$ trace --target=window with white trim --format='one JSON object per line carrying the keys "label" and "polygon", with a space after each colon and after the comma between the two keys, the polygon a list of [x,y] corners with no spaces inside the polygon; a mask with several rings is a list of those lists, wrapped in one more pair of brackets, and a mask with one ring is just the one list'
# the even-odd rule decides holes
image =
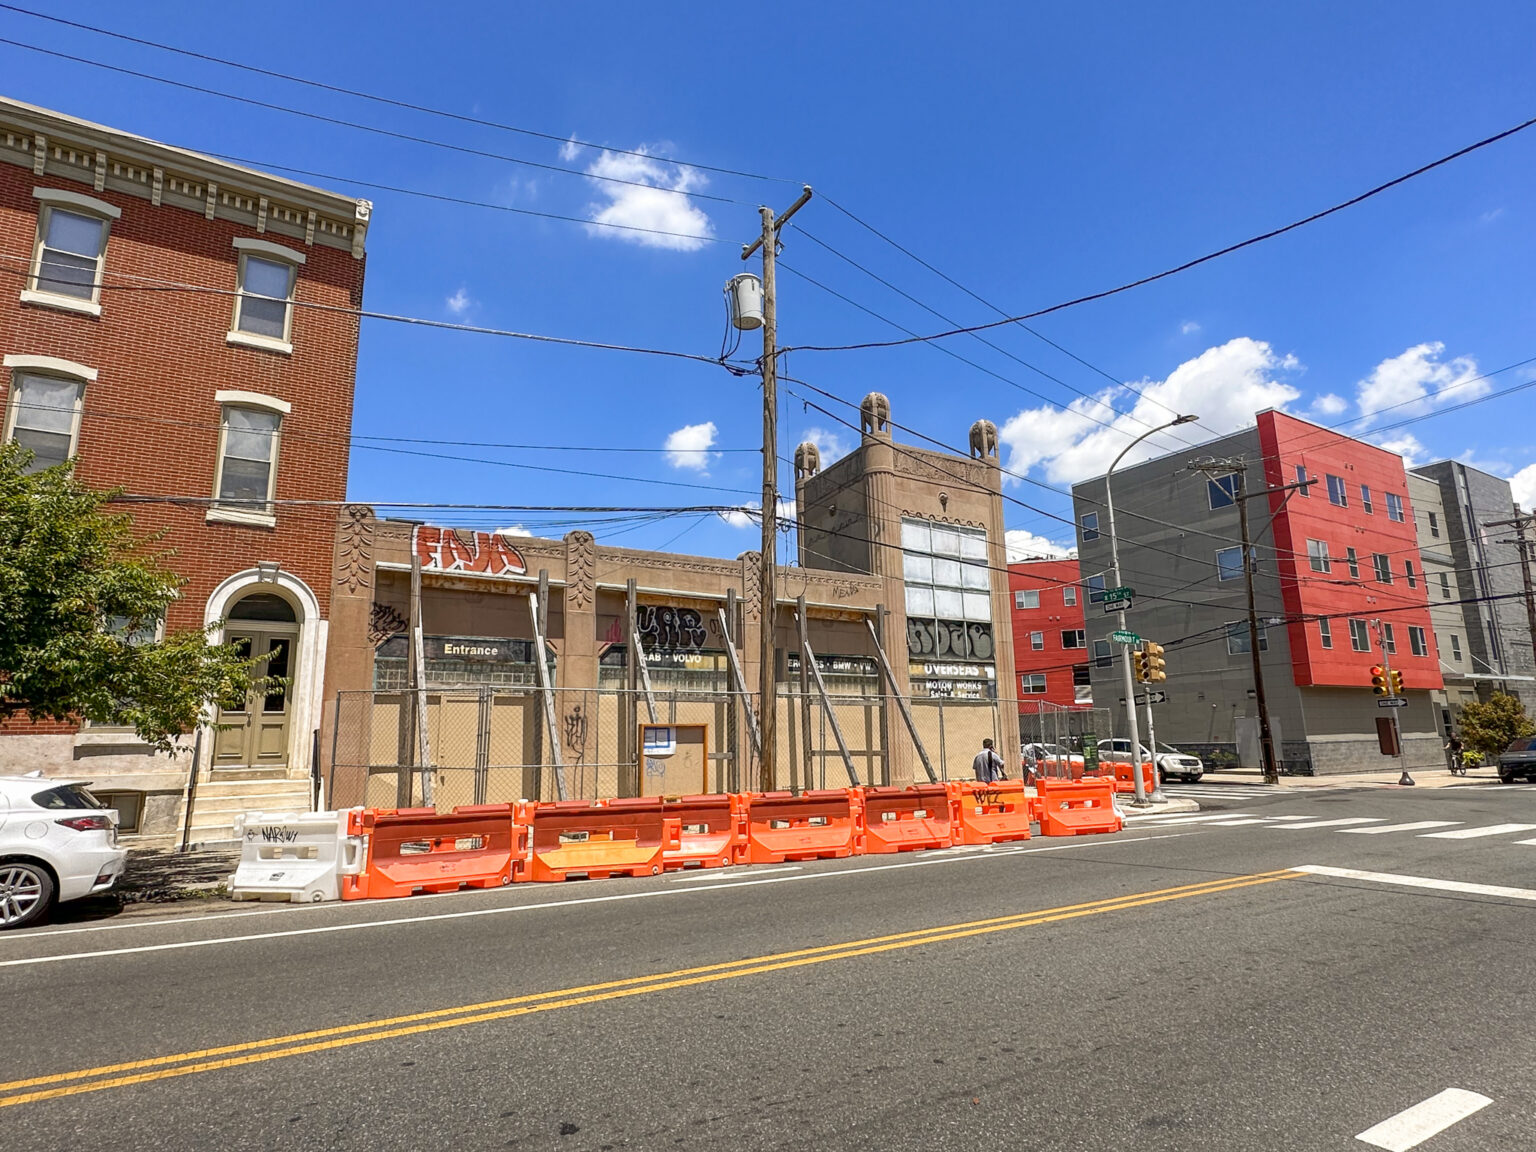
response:
{"label": "window with white trim", "polygon": [[1369,515],[1373,514],[1373,505],[1371,489],[1367,485],[1361,484],[1360,489],[1362,508],[1365,514]]}
{"label": "window with white trim", "polygon": [[1330,503],[1342,507],[1347,507],[1347,486],[1343,478],[1329,474],[1325,474],[1326,484]]}
{"label": "window with white trim", "polygon": [[1458,634],[1450,634],[1451,645],[1453,661],[1459,664],[1462,660],[1462,655],[1460,638]]}
{"label": "window with white trim", "polygon": [[1306,542],[1310,568],[1312,572],[1327,573],[1331,572],[1331,563],[1327,542],[1308,539]]}
{"label": "window with white trim", "polygon": [[1244,574],[1241,545],[1229,548],[1217,550],[1215,554],[1219,581],[1224,581],[1241,578]]}
{"label": "window with white trim", "polygon": [[1437,512],[1430,511],[1427,513],[1430,535],[1434,538],[1440,538],[1440,531]]}
{"label": "window with white trim", "polygon": [[[1229,655],[1247,654],[1251,652],[1249,626],[1246,621],[1228,622],[1227,629],[1227,648]],[[1267,627],[1260,625],[1257,630],[1260,653],[1267,651]]]}
{"label": "window with white trim", "polygon": [[1038,590],[1020,590],[1015,592],[1015,606],[1017,610],[1039,609],[1039,600],[1040,594]]}
{"label": "window with white trim", "polygon": [[282,413],[273,409],[225,403],[222,413],[214,512],[232,513],[238,518],[270,523],[274,520],[274,496]]}
{"label": "window with white trim", "polygon": [[304,254],[267,241],[237,237],[233,242],[239,253],[237,292],[229,342],[285,352],[291,351],[291,333],[294,292],[298,269],[305,261]]}
{"label": "window with white trim", "polygon": [[1405,580],[1409,588],[1417,588],[1417,578],[1412,560],[1405,560]]}
{"label": "window with white trim", "polygon": [[1044,646],[1044,635],[1043,631],[1034,631],[1030,633],[1030,641],[1031,649],[1035,651],[1043,650]]}
{"label": "window with white trim", "polygon": [[1086,543],[1100,539],[1098,512],[1090,512],[1082,515],[1080,519],[1081,535],[1082,541]]}
{"label": "window with white trim", "polygon": [[36,373],[14,371],[12,375],[5,438],[31,451],[33,456],[25,471],[37,472],[63,463],[75,455],[84,381]]}
{"label": "window with white trim", "polygon": [[1372,557],[1376,581],[1383,584],[1391,584],[1393,580],[1389,554],[1373,554]]}
{"label": "window with white trim", "polygon": [[1333,645],[1331,631],[1331,623],[1328,618],[1324,617],[1318,620],[1321,645],[1322,649],[1332,649]]}
{"label": "window with white trim", "polygon": [[120,208],[88,196],[57,189],[34,188],[33,195],[39,202],[37,235],[28,282],[22,294],[23,302],[48,304],[99,316],[102,270],[111,220],[120,217]]}
{"label": "window with white trim", "polygon": [[1075,606],[1078,600],[1076,587],[1071,585],[1067,585],[1062,588],[1063,600],[1064,606]]}
{"label": "window with white trim", "polygon": [[1405,522],[1405,511],[1402,495],[1388,492],[1385,496],[1389,520],[1399,522]]}
{"label": "window with white trim", "polygon": [[1211,510],[1235,505],[1236,499],[1238,476],[1234,474],[1208,480],[1208,502]]}
{"label": "window with white trim", "polygon": [[1045,673],[1021,674],[1020,681],[1020,689],[1023,694],[1045,694],[1047,690]]}
{"label": "window with white trim", "polygon": [[1439,583],[1442,599],[1451,599],[1451,589],[1447,573],[1443,572],[1438,573]]}
{"label": "window with white trim", "polygon": [[1360,569],[1358,555],[1355,548],[1350,547],[1346,551],[1346,561],[1348,568],[1350,577],[1353,579],[1360,579]]}
{"label": "window with white trim", "polygon": [[1310,485],[1312,481],[1310,480],[1305,466],[1297,464],[1295,467],[1296,484],[1303,485],[1297,489],[1297,494],[1302,497],[1310,498]]}
{"label": "window with white trim", "polygon": [[1083,649],[1087,647],[1085,629],[1063,629],[1061,633],[1061,645],[1063,649]]}
{"label": "window with white trim", "polygon": [[1367,652],[1371,651],[1368,623],[1362,619],[1349,619],[1349,626],[1351,641],[1351,650],[1358,652]]}
{"label": "window with white trim", "polygon": [[1411,653],[1415,656],[1428,656],[1428,650],[1425,631],[1421,626],[1409,626],[1408,630],[1409,634]]}
{"label": "window with white trim", "polygon": [[1094,666],[1101,667],[1111,667],[1113,661],[1110,641],[1097,639],[1093,642]]}
{"label": "window with white trim", "polygon": [[1381,644],[1383,652],[1390,655],[1396,653],[1395,632],[1393,624],[1384,621],[1381,625]]}

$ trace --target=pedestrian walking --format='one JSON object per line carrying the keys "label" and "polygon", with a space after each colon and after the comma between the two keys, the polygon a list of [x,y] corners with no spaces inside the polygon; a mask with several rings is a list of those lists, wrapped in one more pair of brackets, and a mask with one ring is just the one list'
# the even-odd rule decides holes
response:
{"label": "pedestrian walking", "polygon": [[1456,732],[1451,731],[1445,746],[1450,758],[1450,770],[1452,775],[1466,775],[1466,767],[1463,755],[1463,744]]}
{"label": "pedestrian walking", "polygon": [[994,749],[994,741],[988,738],[983,740],[982,750],[973,758],[973,772],[977,781],[984,783],[990,783],[1007,778],[1006,767],[1002,758]]}

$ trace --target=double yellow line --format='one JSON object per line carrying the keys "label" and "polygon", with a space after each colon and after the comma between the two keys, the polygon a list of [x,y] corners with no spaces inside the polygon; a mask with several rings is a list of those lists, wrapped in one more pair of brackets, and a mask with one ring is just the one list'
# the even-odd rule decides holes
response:
{"label": "double yellow line", "polygon": [[0,1108],[259,1063],[277,1059],[702,984],[1124,910],[1264,884],[1301,875],[1286,869],[1133,894],[1116,898],[930,928],[606,982],[405,1015],[0,1083]]}

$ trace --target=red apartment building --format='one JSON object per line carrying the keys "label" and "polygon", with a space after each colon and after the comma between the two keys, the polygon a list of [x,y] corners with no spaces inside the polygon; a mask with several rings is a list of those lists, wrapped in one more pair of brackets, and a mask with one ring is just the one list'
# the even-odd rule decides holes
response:
{"label": "red apartment building", "polygon": [[1079,586],[1079,565],[1075,559],[1025,561],[1008,564],[1016,682],[1021,713],[1037,712],[1040,703],[1066,707],[1091,705],[1093,697],[1089,676],[1089,643],[1085,632],[1084,589]]}
{"label": "red apartment building", "polygon": [[[1441,764],[1440,710],[1433,703],[1443,684],[1404,459],[1393,453],[1272,409],[1258,414],[1254,426],[1207,444],[1115,472],[1113,483],[1122,563],[1138,591],[1128,628],[1166,646],[1167,699],[1156,714],[1158,739],[1257,765],[1257,723],[1233,463],[1243,464],[1254,553],[1260,656],[1271,720],[1286,770],[1318,774],[1391,769],[1397,764],[1379,753],[1376,720],[1387,715],[1372,692],[1370,668],[1386,659],[1402,673],[1409,706],[1397,709],[1410,764]],[[1101,477],[1074,486],[1082,564],[1089,570],[1108,566],[1109,544],[1100,518],[1105,484]],[[1104,702],[1121,714],[1117,663],[1101,631],[1092,674]],[[1277,491],[1303,480],[1312,482],[1306,490]]]}
{"label": "red apartment building", "polygon": [[[344,499],[358,344],[364,261],[370,204],[11,100],[0,99],[0,400],[4,436],[33,449],[38,467],[72,458],[85,482],[154,499],[127,505],[142,533],[161,532],[187,585],[164,627],[183,631],[226,619],[222,634],[270,657],[266,670],[292,678],[289,692],[251,699],[221,712],[199,742],[195,840],[227,835],[231,811],[307,799],[308,779],[322,693],[336,510],[324,504]],[[181,829],[191,759],[151,754],[129,731],[74,724],[12,724],[0,731],[0,773],[31,770],[91,779],[121,812],[126,830],[162,839]]]}

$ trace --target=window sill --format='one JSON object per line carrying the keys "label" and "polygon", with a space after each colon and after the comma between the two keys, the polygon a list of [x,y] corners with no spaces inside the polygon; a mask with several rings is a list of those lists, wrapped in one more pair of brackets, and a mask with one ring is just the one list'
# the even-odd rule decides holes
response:
{"label": "window sill", "polygon": [[208,509],[205,516],[205,523],[226,523],[275,529],[276,521],[275,513],[259,512],[251,510],[213,506]]}
{"label": "window sill", "polygon": [[94,729],[88,727],[82,729],[75,735],[74,746],[111,747],[139,750],[149,750],[149,744],[133,730],[120,728]]}
{"label": "window sill", "polygon": [[233,346],[242,346],[291,356],[293,349],[291,342],[240,331],[229,331],[226,337],[226,344]]}
{"label": "window sill", "polygon": [[101,317],[102,309],[100,303],[88,300],[29,289],[21,291],[19,299],[23,303],[97,317]]}

